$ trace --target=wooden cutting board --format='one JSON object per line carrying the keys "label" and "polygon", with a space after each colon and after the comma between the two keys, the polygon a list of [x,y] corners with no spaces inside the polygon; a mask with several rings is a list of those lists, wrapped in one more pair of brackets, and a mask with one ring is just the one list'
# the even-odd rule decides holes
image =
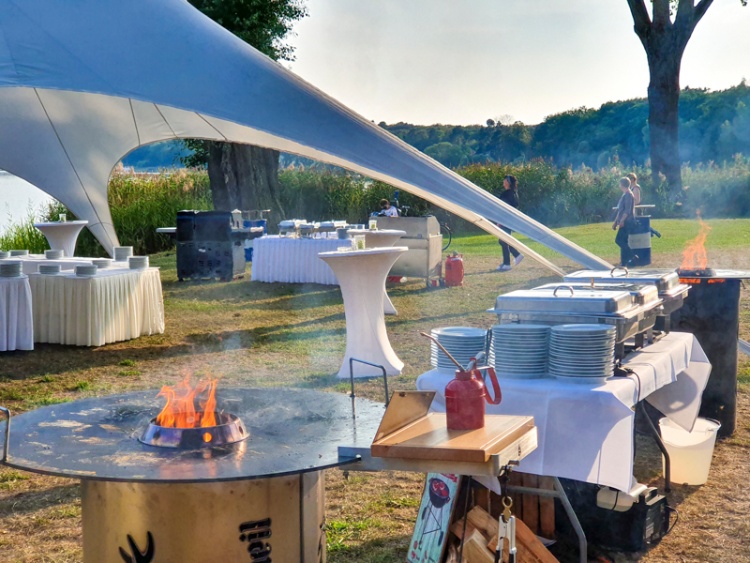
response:
{"label": "wooden cutting board", "polygon": [[533,416],[487,415],[485,419],[485,427],[475,430],[449,430],[446,425],[446,415],[442,413],[428,413],[423,416],[401,427],[374,441],[371,447],[371,453],[374,457],[473,462],[483,463],[488,461],[491,455],[499,453],[520,440],[535,429]]}

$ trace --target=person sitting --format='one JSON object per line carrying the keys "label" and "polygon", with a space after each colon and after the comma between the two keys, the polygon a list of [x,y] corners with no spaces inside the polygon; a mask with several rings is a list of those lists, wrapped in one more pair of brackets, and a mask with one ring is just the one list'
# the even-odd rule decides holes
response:
{"label": "person sitting", "polygon": [[384,198],[380,202],[381,210],[378,214],[379,216],[392,217],[399,217],[398,209],[394,206],[392,206],[389,200]]}

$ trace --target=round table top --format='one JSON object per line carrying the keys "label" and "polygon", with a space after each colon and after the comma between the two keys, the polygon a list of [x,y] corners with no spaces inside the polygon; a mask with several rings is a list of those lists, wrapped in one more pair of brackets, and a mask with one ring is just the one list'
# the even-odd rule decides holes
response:
{"label": "round table top", "polygon": [[330,251],[317,253],[319,257],[324,260],[340,258],[350,258],[355,256],[364,257],[383,254],[403,253],[409,251],[408,247],[402,246],[396,246],[392,247],[382,247],[359,249],[355,249],[343,251]]}
{"label": "round table top", "polygon": [[[355,412],[349,395],[285,388],[227,388],[217,390],[217,409],[239,416],[249,434],[248,439],[229,446],[183,450],[143,445],[138,438],[165,403],[156,390],[88,399],[41,408],[11,418],[10,444],[7,465],[29,471],[66,477],[108,481],[172,482],[222,481],[261,478],[314,471],[356,462],[358,458],[338,456],[338,446],[370,447],[385,410],[385,405],[357,397]],[[5,431],[6,421],[1,421],[0,436]]]}
{"label": "round table top", "polygon": [[74,221],[54,222],[44,222],[34,223],[34,227],[60,227],[68,225],[77,226],[81,226],[89,224],[88,220],[72,220]]}

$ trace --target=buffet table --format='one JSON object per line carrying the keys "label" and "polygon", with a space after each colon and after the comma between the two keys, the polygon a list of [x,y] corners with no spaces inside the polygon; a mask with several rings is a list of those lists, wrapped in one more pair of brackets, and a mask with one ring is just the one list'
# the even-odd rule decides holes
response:
{"label": "buffet table", "polygon": [[106,344],[164,332],[164,312],[161,282],[158,268],[135,270],[124,268],[101,269],[95,276],[86,277],[69,274],[52,275],[30,274],[29,279],[33,303],[34,331],[34,342],[86,346],[100,346]]}
{"label": "buffet table", "polygon": [[33,350],[33,327],[32,298],[28,276],[23,275],[18,277],[4,278],[0,277],[0,351],[25,350]]}
{"label": "buffet table", "polygon": [[[691,430],[700,408],[701,395],[710,374],[711,367],[701,346],[692,334],[672,332],[657,342],[627,357],[624,365],[635,372],[631,376],[611,378],[603,383],[570,383],[551,378],[527,379],[500,379],[503,398],[500,405],[487,405],[487,412],[491,414],[529,415],[534,417],[539,433],[538,449],[520,463],[519,471],[538,475],[562,477],[608,486],[628,492],[635,483],[633,477],[633,458],[634,406],[644,398],[685,430]],[[433,409],[445,411],[444,387],[454,376],[453,370],[434,369],[417,377],[417,389],[437,391]]]}
{"label": "buffet table", "polygon": [[[338,378],[348,378],[350,374],[349,359],[354,358],[383,366],[387,375],[396,375],[400,374],[404,364],[396,355],[391,346],[387,336],[384,319],[384,285],[386,276],[397,259],[409,249],[405,247],[390,247],[338,252],[326,252],[320,254],[320,258],[327,263],[335,273],[339,281],[344,303],[346,323],[346,349],[345,356],[338,374]],[[382,373],[373,367],[361,364],[354,364],[353,369],[354,377],[370,377]]]}
{"label": "buffet table", "polygon": [[338,285],[335,274],[317,255],[322,252],[335,251],[340,247],[353,245],[353,239],[323,238],[305,238],[283,237],[275,235],[270,235],[253,240],[252,280],[266,282],[311,283],[329,285]]}
{"label": "buffet table", "polygon": [[77,221],[50,222],[34,223],[34,226],[44,234],[48,241],[51,249],[58,250],[63,250],[66,257],[73,257],[78,236],[84,227],[88,224],[88,220],[75,220]]}

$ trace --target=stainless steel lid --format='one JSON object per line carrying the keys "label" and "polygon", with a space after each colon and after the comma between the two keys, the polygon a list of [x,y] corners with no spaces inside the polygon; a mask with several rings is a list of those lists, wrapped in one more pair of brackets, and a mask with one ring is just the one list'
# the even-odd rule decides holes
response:
{"label": "stainless steel lid", "polygon": [[494,312],[520,312],[529,311],[553,313],[589,313],[610,315],[623,313],[634,306],[633,298],[629,291],[596,289],[584,291],[577,291],[569,285],[561,284],[550,284],[555,287],[542,287],[529,290],[519,290],[498,296],[496,300]]}
{"label": "stainless steel lid", "polygon": [[597,282],[626,281],[629,283],[648,283],[656,285],[659,293],[664,293],[670,291],[680,284],[679,276],[677,272],[673,270],[659,269],[647,269],[629,270],[626,268],[614,268],[611,270],[582,270],[570,273],[564,277],[564,281],[583,281],[585,280]]}
{"label": "stainless steel lid", "polygon": [[611,291],[626,291],[630,293],[634,303],[641,305],[658,305],[660,300],[659,293],[655,285],[646,283],[610,282],[596,282],[592,285],[581,280],[582,281],[571,281],[563,284],[557,283],[547,284],[533,289],[535,290],[555,288],[561,286],[567,286],[572,287],[577,294],[584,292],[598,291],[602,290]]}

